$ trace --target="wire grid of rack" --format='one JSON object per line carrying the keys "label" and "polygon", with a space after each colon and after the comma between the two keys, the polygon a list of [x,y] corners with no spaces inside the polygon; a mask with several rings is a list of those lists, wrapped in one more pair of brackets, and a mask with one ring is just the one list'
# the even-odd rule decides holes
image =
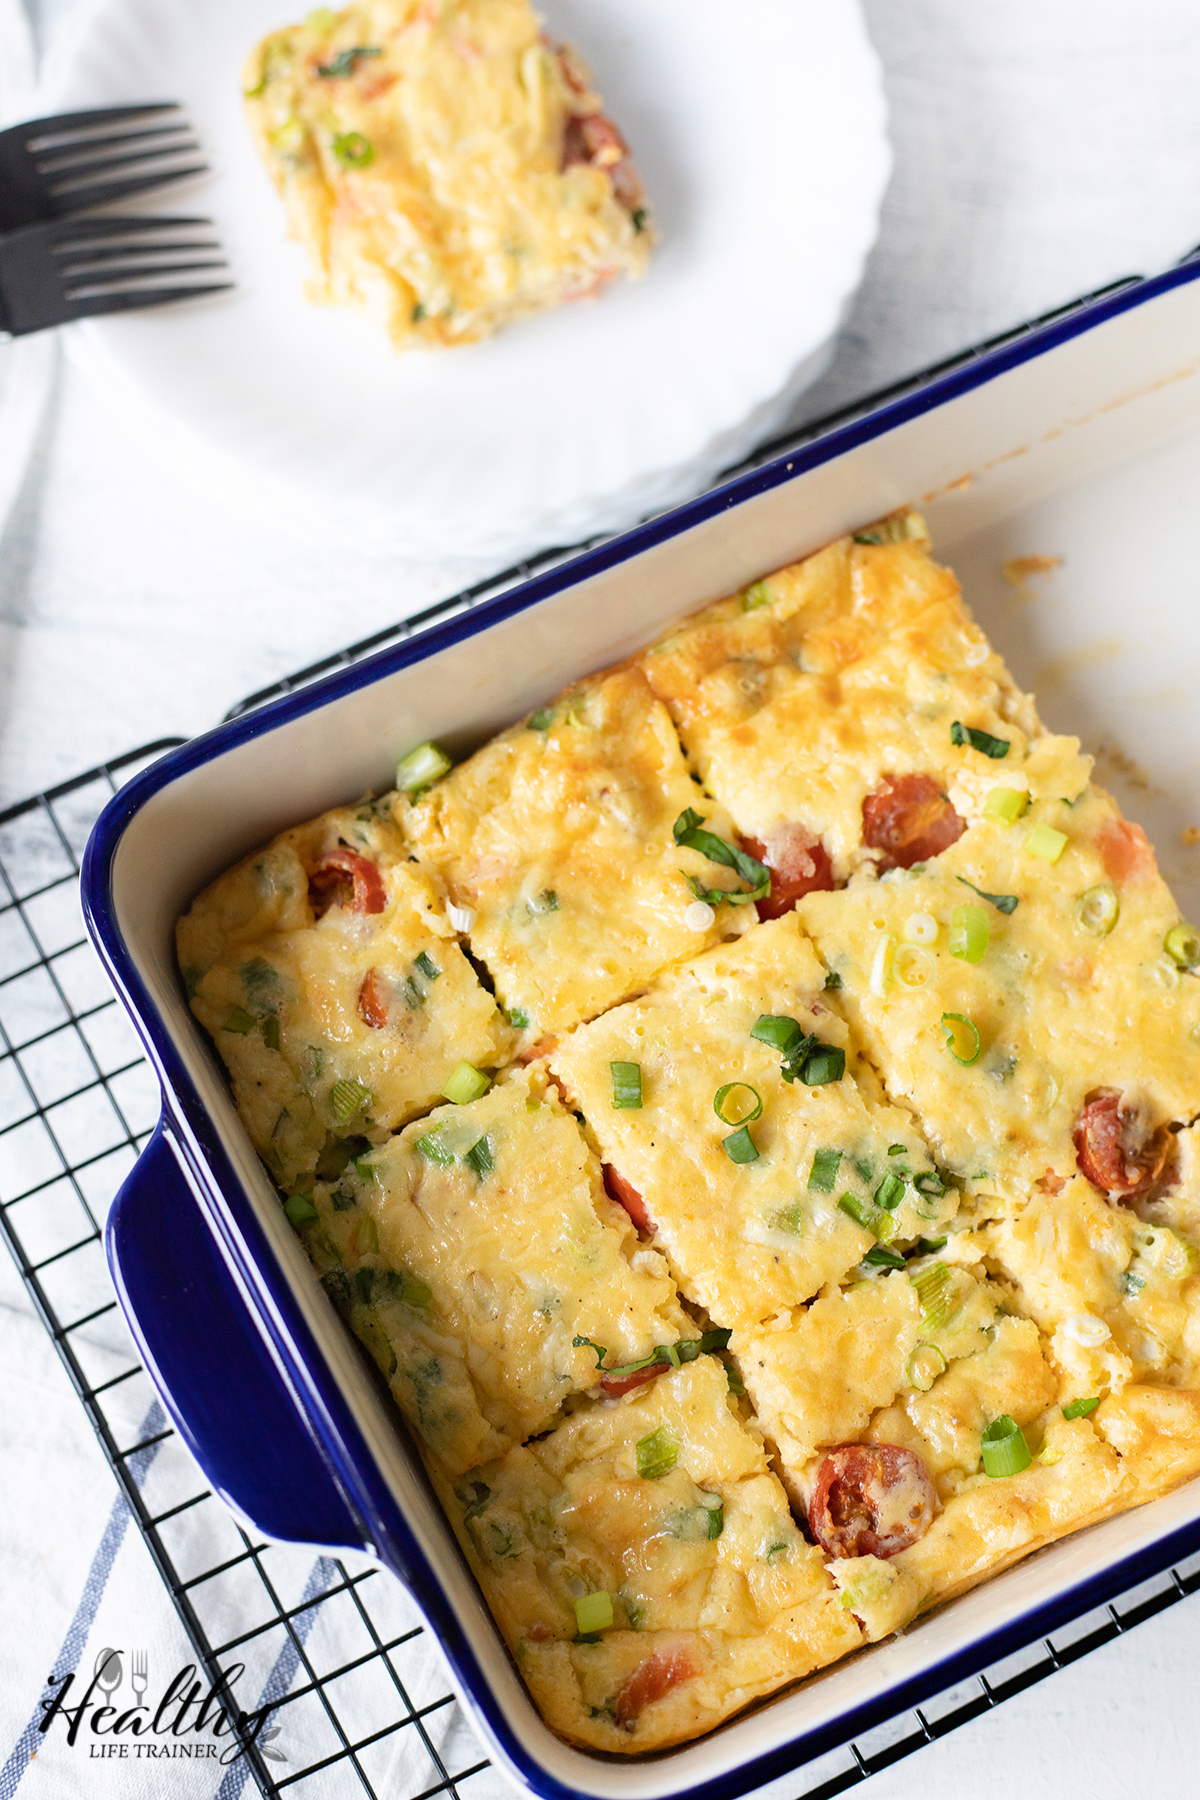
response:
{"label": "wire grid of rack", "polygon": [[[250,1774],[264,1794],[331,1800],[364,1794],[398,1800],[485,1800],[506,1791],[459,1708],[419,1616],[399,1584],[361,1559],[324,1557],[248,1536],[211,1492],[161,1410],[113,1299],[100,1236],[107,1208],[158,1118],[158,1087],[83,932],[78,907],[79,862],[91,825],[120,784],[181,740],[160,740],[0,812],[0,1227],[205,1672],[213,1682],[234,1663],[244,1665],[235,1700],[247,1708],[274,1707],[267,1726],[222,1780],[218,1800],[236,1800]],[[781,1788],[793,1800],[830,1800],[1200,1590],[1200,1553],[1012,1657],[811,1763]],[[229,714],[234,717],[419,631],[579,552],[580,546],[544,553],[249,697]],[[810,437],[979,354],[987,344],[809,429]],[[758,463],[785,446],[768,446],[752,460]]]}

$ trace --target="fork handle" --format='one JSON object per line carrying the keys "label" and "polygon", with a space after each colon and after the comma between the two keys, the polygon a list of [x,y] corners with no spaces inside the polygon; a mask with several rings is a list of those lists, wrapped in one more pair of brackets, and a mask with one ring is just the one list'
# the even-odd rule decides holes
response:
{"label": "fork handle", "polygon": [[274,1539],[333,1548],[363,1548],[368,1534],[347,1500],[329,1457],[300,1412],[279,1358],[243,1303],[229,1268],[187,1182],[162,1120],[111,1206],[106,1232],[106,1249],[118,1296],[147,1371],[171,1418],[215,1492],[256,1531]]}

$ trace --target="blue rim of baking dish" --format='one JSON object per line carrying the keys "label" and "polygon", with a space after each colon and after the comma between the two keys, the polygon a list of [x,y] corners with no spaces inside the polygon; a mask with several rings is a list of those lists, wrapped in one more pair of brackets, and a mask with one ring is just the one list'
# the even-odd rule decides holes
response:
{"label": "blue rim of baking dish", "polygon": [[[111,800],[94,827],[83,860],[80,891],[88,931],[161,1080],[165,1120],[207,1201],[204,1216],[242,1280],[227,1275],[229,1301],[245,1308],[244,1290],[267,1298],[274,1320],[259,1300],[254,1315],[295,1388],[317,1406],[305,1414],[337,1484],[364,1520],[373,1553],[410,1587],[455,1673],[511,1770],[530,1790],[551,1800],[575,1800],[579,1790],[561,1783],[519,1739],[441,1585],[371,1454],[350,1406],[301,1314],[296,1298],[116,923],[113,893],[114,861],[125,829],[150,799],[179,778],[237,747],[441,651],[847,453],[1138,307],[1200,279],[1200,262],[1189,259],[1163,274],[1124,285],[1002,343],[902,394],[636,528],[354,665],[210,730],[138,774]],[[687,1785],[694,1800],[734,1800],[966,1678],[1200,1549],[1200,1520],[1176,1528],[917,1673],[714,1779]],[[203,1160],[198,1168],[189,1137]]]}

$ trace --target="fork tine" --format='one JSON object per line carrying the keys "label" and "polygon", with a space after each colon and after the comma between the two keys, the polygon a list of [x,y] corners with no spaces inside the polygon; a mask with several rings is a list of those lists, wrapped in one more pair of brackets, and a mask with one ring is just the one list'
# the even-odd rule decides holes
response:
{"label": "fork tine", "polygon": [[[178,124],[152,127],[148,130],[91,136],[65,142],[35,152],[37,169],[42,173],[52,173],[61,167],[69,167],[72,159],[95,153],[105,153],[123,145],[142,142],[151,139],[177,139],[182,134],[190,133],[192,127],[182,119]],[[172,143],[159,146],[157,153],[165,155],[182,146]]]}
{"label": "fork tine", "polygon": [[60,258],[58,266],[66,277],[79,266],[88,266],[150,255],[161,257],[188,252],[215,251],[222,249],[220,243],[215,240],[161,244],[153,246],[131,244],[126,246],[84,247],[56,253]]}
{"label": "fork tine", "polygon": [[184,167],[148,175],[56,191],[52,197],[55,208],[61,211],[75,211],[109,204],[158,187],[209,172],[208,164],[200,163]]}
{"label": "fork tine", "polygon": [[132,215],[127,217],[106,217],[94,219],[69,218],[56,222],[53,228],[53,241],[56,248],[79,239],[102,239],[112,237],[127,236],[165,229],[213,228],[213,220],[197,216],[142,216]]}
{"label": "fork tine", "polygon": [[170,101],[113,107],[55,115],[26,122],[13,129],[19,132],[27,147],[32,147],[41,139],[97,126],[180,109],[179,102]]}
{"label": "fork tine", "polygon": [[232,290],[234,286],[232,282],[175,288],[168,287],[136,291],[126,291],[69,301],[70,317],[74,319],[170,304]]}
{"label": "fork tine", "polygon": [[125,289],[117,285],[150,278],[177,274],[226,269],[229,264],[225,258],[211,259],[177,263],[164,263],[158,260],[133,263],[125,267],[107,267],[102,270],[75,270],[63,272],[63,284],[68,297],[86,292],[103,290],[114,294]]}
{"label": "fork tine", "polygon": [[122,171],[143,163],[181,154],[199,154],[199,145],[193,137],[185,141],[167,146],[157,146],[141,151],[119,151],[110,156],[50,165],[39,162],[36,166],[39,174],[47,178],[51,192],[63,192],[69,187],[84,184],[91,176],[108,175],[119,176]]}

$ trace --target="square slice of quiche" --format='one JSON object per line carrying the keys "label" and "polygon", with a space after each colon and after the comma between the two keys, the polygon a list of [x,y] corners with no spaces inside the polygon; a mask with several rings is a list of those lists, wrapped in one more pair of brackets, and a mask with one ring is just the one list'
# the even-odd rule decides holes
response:
{"label": "square slice of quiche", "polygon": [[306,247],[312,268],[311,298],[363,309],[388,331],[396,348],[461,344],[487,336],[516,319],[595,293],[616,277],[642,275],[654,240],[647,205],[629,150],[575,52],[547,41],[527,0],[358,0],[340,11],[321,9],[265,38],[248,60],[244,84],[250,124],[264,161],[285,203],[291,233]]}
{"label": "square slice of quiche", "polygon": [[640,1247],[625,1213],[606,1195],[595,1157],[542,1072],[518,1070],[476,1100],[438,1108],[380,1148],[349,1161],[339,1177],[317,1184],[300,1232],[332,1298],[378,1363],[411,1426],[454,1474],[551,1426],[564,1403],[602,1386],[601,1363],[611,1369],[641,1362],[683,1338],[699,1344],[700,1334],[682,1312],[663,1256]]}
{"label": "square slice of quiche", "polygon": [[760,1438],[741,1421],[721,1362],[707,1355],[623,1400],[585,1408],[551,1433],[452,1484],[434,1468],[433,1477],[490,1606],[547,1721],[566,1738],[603,1750],[636,1753],[661,1749],[710,1729],[753,1700],[859,1646],[863,1633],[840,1601],[820,1551],[807,1543],[791,1518],[783,1489],[769,1469]]}
{"label": "square slice of quiche", "polygon": [[871,1068],[855,1056],[822,967],[794,914],[765,924],[689,963],[645,994],[571,1034],[549,1057],[554,1076],[583,1115],[606,1169],[609,1186],[668,1257],[683,1294],[722,1327],[747,1326],[799,1304],[870,1257],[874,1268],[903,1262],[902,1249],[935,1232],[957,1210],[958,1193],[941,1179],[912,1116],[882,1100]]}
{"label": "square slice of quiche", "polygon": [[516,1039],[455,939],[440,884],[415,866],[387,811],[369,802],[336,810],[283,834],[209,884],[177,925],[177,952],[194,1013],[210,1034],[231,1076],[237,1109],[256,1149],[286,1193],[311,1186],[323,1158],[341,1141],[355,1138],[364,1149],[435,1104],[460,1061],[489,1070],[508,1058]]}

